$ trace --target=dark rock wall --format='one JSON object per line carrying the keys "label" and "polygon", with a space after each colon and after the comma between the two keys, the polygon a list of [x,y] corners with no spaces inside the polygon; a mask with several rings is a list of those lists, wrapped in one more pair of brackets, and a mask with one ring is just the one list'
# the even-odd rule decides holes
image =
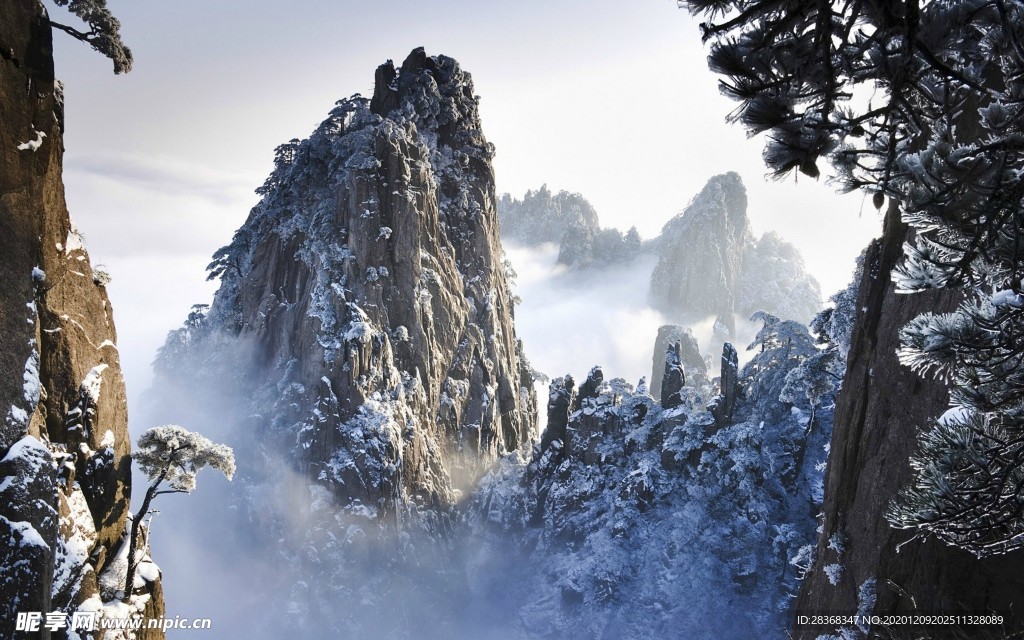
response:
{"label": "dark rock wall", "polygon": [[[995,612],[1010,617],[1019,606],[1020,595],[1024,592],[1024,553],[982,560],[933,539],[914,538],[914,532],[892,529],[883,516],[889,501],[912,478],[908,460],[916,445],[916,430],[927,426],[947,409],[947,390],[939,383],[923,379],[897,363],[898,330],[920,313],[950,311],[958,304],[960,294],[955,290],[897,296],[889,274],[901,256],[907,230],[894,207],[886,215],[883,238],[868,248],[856,306],[857,312],[845,379],[838,400],[826,481],[823,532],[818,541],[815,564],[803,584],[796,612],[856,613],[862,584],[874,579],[875,614]],[[910,628],[873,629],[883,637],[912,637]],[[812,640],[824,629],[797,629],[797,637]],[[841,567],[835,585],[825,569]],[[976,626],[970,633],[989,632]]]}
{"label": "dark rock wall", "polygon": [[[0,637],[12,637],[17,611],[71,611],[99,593],[96,577],[103,573],[123,535],[130,497],[130,450],[125,397],[110,303],[67,212],[62,181],[63,98],[53,70],[51,29],[41,5],[33,0],[5,1],[0,26],[0,257],[0,422],[0,539],[7,541],[0,552]],[[149,614],[163,612],[160,596],[150,599]]]}

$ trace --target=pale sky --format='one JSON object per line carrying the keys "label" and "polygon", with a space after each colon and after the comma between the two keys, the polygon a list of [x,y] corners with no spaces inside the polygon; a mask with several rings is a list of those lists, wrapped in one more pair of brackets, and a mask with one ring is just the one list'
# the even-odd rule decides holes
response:
{"label": "pale sky", "polygon": [[[848,282],[854,258],[879,229],[879,215],[859,194],[837,197],[829,186],[809,180],[765,183],[760,139],[748,140],[741,128],[723,122],[735,105],[718,94],[718,78],[708,71],[696,21],[671,0],[522,0],[514,3],[304,0],[267,3],[237,0],[107,0],[136,59],[132,73],[114,77],[108,60],[61,33],[54,33],[57,71],[66,88],[65,180],[71,213],[83,232],[94,263],[106,263],[114,278],[110,287],[131,403],[150,384],[149,364],[167,332],[180,325],[192,303],[207,302],[213,290],[203,271],[213,251],[226,243],[257,200],[253,191],[270,171],[275,145],[308,135],[341,97],[371,93],[375,67],[390,57],[398,64],[415,46],[456,58],[473,76],[487,138],[496,146],[497,187],[518,196],[541,185],[580,192],[595,206],[605,226],[637,226],[643,236],[653,237],[668,218],[681,211],[709,177],[728,170],[739,171],[748,187],[754,232],[774,230],[798,247],[826,297]],[[50,6],[53,20],[73,22],[67,11]]]}

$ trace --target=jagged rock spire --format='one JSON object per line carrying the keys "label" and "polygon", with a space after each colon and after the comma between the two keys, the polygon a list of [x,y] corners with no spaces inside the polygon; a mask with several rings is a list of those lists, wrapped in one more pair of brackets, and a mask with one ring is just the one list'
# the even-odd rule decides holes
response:
{"label": "jagged rock spire", "polygon": [[547,425],[541,440],[541,451],[547,450],[554,441],[558,440],[562,442],[564,447],[566,435],[566,428],[569,420],[570,408],[575,400],[575,381],[571,375],[567,375],[562,378],[556,378],[549,384],[549,398],[547,408]]}
{"label": "jagged rock spire", "polygon": [[732,420],[739,390],[739,378],[738,353],[731,343],[725,342],[721,358],[720,394],[708,408],[714,417],[717,427],[727,426]]}
{"label": "jagged rock spire", "polygon": [[664,325],[659,327],[654,346],[650,392],[653,398],[661,398],[662,380],[664,376],[666,352],[670,344],[679,343],[680,348],[679,357],[685,376],[691,385],[707,382],[707,366],[702,356],[698,342],[690,328],[678,325]]}
{"label": "jagged rock spire", "polygon": [[681,343],[677,341],[668,345],[665,356],[665,364],[661,387],[660,398],[662,406],[667,409],[682,405],[682,397],[681,392],[686,383],[685,375],[680,355]]}
{"label": "jagged rock spire", "polygon": [[574,411],[581,408],[585,400],[598,396],[598,390],[604,379],[603,369],[599,366],[595,366],[590,371],[584,383],[580,386],[579,391],[572,405]]}
{"label": "jagged rock spire", "polygon": [[[201,332],[190,332],[188,349],[203,365],[183,372],[185,377],[212,376],[241,356],[248,380],[236,389],[240,402],[272,424],[241,433],[235,449],[262,448],[294,461],[311,482],[326,487],[341,504],[394,516],[408,503],[444,510],[500,455],[519,449],[534,437],[536,412],[531,373],[512,325],[512,294],[502,266],[492,165],[493,148],[483,136],[471,76],[452,58],[428,55],[421,47],[411,52],[398,70],[390,61],[376,69],[373,99],[343,99],[309,138],[279,147],[277,166],[261,190],[263,197],[231,244],[217,253],[212,268],[222,282]],[[197,383],[163,368],[159,382],[191,388]],[[223,346],[212,359],[201,357],[213,342]]]}

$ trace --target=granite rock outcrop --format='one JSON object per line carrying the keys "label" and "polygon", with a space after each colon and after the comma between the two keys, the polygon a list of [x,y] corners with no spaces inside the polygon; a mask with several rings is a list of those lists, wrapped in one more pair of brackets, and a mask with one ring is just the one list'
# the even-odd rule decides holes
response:
{"label": "granite rock outcrop", "polygon": [[[32,0],[6,2],[0,22],[0,105],[0,256],[0,384],[0,539],[7,541],[0,552],[0,637],[13,637],[18,612],[54,612],[99,611],[116,596],[102,585],[117,573],[116,559],[126,535],[131,490],[130,449],[125,388],[121,372],[112,309],[105,289],[106,273],[92,265],[83,241],[68,213],[62,180],[64,108],[61,85],[54,76],[51,27],[44,7]],[[159,578],[147,571],[152,580],[139,580],[130,607],[148,617],[161,616],[163,608]],[[163,638],[162,631],[144,630],[139,638]]]}

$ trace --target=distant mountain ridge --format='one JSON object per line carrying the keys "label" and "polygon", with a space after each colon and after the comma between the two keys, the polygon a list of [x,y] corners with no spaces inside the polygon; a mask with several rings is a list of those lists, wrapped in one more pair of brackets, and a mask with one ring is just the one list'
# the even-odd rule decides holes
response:
{"label": "distant mountain ridge", "polygon": [[509,194],[502,194],[498,202],[498,214],[502,238],[513,240],[526,244],[535,245],[548,242],[560,243],[566,231],[571,227],[578,226],[595,233],[600,227],[598,215],[590,203],[579,194],[562,190],[554,195],[545,184],[535,191],[529,189],[520,201]]}
{"label": "distant mountain ridge", "polygon": [[758,310],[785,318],[808,322],[821,309],[821,292],[817,281],[807,272],[797,249],[770,231],[757,240],[749,230],[746,190],[739,175],[732,172],[713,177],[683,211],[665,223],[659,236],[643,242],[634,227],[624,234],[615,228],[601,228],[596,212],[583,196],[562,191],[554,195],[544,185],[539,191],[528,191],[521,201],[505,193],[498,204],[503,240],[533,246],[548,242],[559,242],[558,263],[583,272],[632,262],[642,254],[654,254],[658,259],[649,283],[637,283],[648,287],[650,303],[671,321],[687,324],[717,317],[734,334],[737,319],[745,321]]}
{"label": "distant mountain ridge", "polygon": [[558,263],[576,269],[606,266],[630,261],[639,255],[643,243],[635,227],[624,234],[616,228],[601,228],[596,210],[581,194],[564,191],[552,194],[546,184],[536,191],[528,190],[521,201],[506,193],[497,201],[502,240],[535,246],[547,243],[559,243]]}
{"label": "distant mountain ridge", "polygon": [[672,319],[685,321],[711,317],[729,319],[737,316],[744,321],[757,311],[765,311],[782,318],[808,322],[821,308],[821,289],[813,276],[806,272],[799,252],[771,231],[756,240],[750,230],[747,213],[748,201],[745,188],[738,174],[732,172],[712,177],[683,212],[665,223],[660,237],[658,262],[651,277],[650,298],[652,304]]}

